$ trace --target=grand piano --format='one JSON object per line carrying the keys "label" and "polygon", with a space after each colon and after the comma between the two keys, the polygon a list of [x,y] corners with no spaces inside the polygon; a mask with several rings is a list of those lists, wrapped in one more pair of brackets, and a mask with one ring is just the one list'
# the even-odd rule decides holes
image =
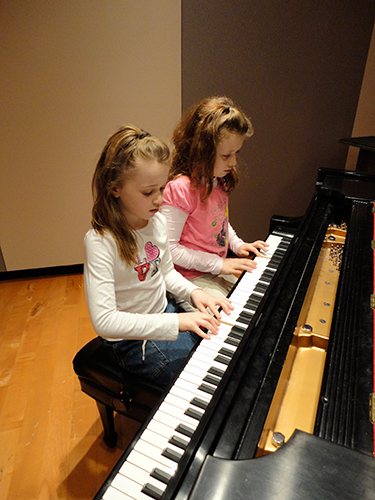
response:
{"label": "grand piano", "polygon": [[235,309],[229,318],[223,318],[218,337],[201,341],[123,455],[93,500],[160,499],[164,500],[305,499],[375,499],[374,421],[375,417],[374,382],[374,222],[375,176],[348,171],[320,169],[315,192],[305,215],[299,221],[274,217],[270,223],[269,253],[257,259],[257,271],[242,274],[230,294]]}

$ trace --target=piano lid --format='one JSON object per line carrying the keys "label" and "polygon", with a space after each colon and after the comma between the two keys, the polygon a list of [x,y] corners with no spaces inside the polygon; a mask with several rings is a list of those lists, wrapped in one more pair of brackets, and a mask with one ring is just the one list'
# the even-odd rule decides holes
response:
{"label": "piano lid", "polygon": [[219,500],[257,499],[268,500],[338,500],[351,500],[355,499],[368,500],[375,500],[375,460],[363,454],[297,430],[288,442],[275,452],[262,458],[242,460],[228,460],[207,456],[198,479],[188,500],[214,499]]}
{"label": "piano lid", "polygon": [[327,191],[327,194],[334,196],[334,195],[349,199],[368,200],[375,200],[375,175],[366,174],[353,171],[345,171],[330,169],[319,169],[316,187],[322,191]]}

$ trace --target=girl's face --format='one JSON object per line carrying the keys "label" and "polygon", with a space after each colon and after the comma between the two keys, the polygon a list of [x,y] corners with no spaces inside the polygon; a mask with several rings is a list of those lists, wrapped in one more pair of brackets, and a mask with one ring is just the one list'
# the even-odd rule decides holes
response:
{"label": "girl's face", "polygon": [[169,166],[159,163],[155,160],[141,159],[137,159],[135,165],[134,169],[121,187],[114,190],[113,195],[118,198],[121,209],[131,227],[136,230],[141,229],[147,225],[149,219],[157,213],[162,202],[162,194],[168,179]]}
{"label": "girl's face", "polygon": [[228,174],[237,163],[237,154],[242,147],[246,135],[240,135],[230,132],[226,132],[224,137],[219,143],[217,147],[216,153],[216,157],[214,165],[214,177],[223,177]]}

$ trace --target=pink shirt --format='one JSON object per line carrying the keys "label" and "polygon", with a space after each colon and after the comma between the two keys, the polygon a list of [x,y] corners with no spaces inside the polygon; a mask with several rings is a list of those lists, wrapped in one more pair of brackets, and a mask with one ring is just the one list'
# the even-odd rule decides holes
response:
{"label": "pink shirt", "polygon": [[[201,251],[216,255],[222,258],[226,258],[228,247],[228,197],[227,193],[223,191],[219,185],[216,186],[207,200],[203,202],[200,200],[201,187],[196,188],[192,185],[189,177],[185,176],[181,176],[167,184],[163,196],[163,205],[171,205],[183,211],[187,216],[180,238],[179,243],[185,247],[194,250]],[[176,269],[187,278],[191,279],[204,273],[195,269],[186,269],[175,264]]]}

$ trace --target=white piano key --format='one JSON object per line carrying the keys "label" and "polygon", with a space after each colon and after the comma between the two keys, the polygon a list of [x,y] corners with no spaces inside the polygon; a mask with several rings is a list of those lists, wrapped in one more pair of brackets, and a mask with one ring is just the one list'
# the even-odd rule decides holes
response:
{"label": "white piano key", "polygon": [[142,439],[147,442],[158,448],[162,451],[166,448],[169,447],[175,451],[181,453],[182,453],[181,449],[176,447],[172,444],[168,443],[168,439],[172,436],[166,437],[161,435],[153,431],[147,427],[143,433],[142,434],[141,439]]}
{"label": "white piano key", "polygon": [[242,301],[242,303],[244,303],[249,299],[250,295],[261,296],[265,295],[257,291],[253,290],[250,294],[244,291],[242,292],[240,288],[234,295],[234,300]]}
{"label": "white piano key", "polygon": [[[164,400],[159,409],[157,413],[155,413],[154,418],[163,422],[162,417],[166,420],[169,415],[171,419],[174,417],[181,423],[183,423],[195,429],[200,422],[190,417],[184,413],[185,409],[176,407],[176,406],[169,403]],[[159,413],[160,410],[160,415]]]}
{"label": "white piano key", "polygon": [[141,492],[142,488],[146,483],[153,484],[157,488],[162,491],[164,491],[166,487],[166,484],[161,482],[155,478],[151,477],[149,473],[131,463],[127,462],[120,472],[112,483],[112,486],[125,493],[132,494],[136,497]]}
{"label": "white piano key", "polygon": [[192,406],[184,399],[176,395],[169,392],[165,399],[166,402],[171,404],[181,409],[186,410]]}
{"label": "white piano key", "polygon": [[215,343],[220,342],[224,342],[226,339],[230,331],[230,328],[224,323],[220,323],[219,327],[218,328],[218,334],[216,335],[210,336],[212,337],[208,340],[204,339],[205,343],[211,342]]}
{"label": "white piano key", "polygon": [[[164,423],[157,421],[153,418],[150,423],[147,427],[147,428],[156,433],[161,435],[161,436],[170,438],[172,435],[176,435],[178,434],[182,437],[183,435],[178,433],[177,429],[176,431],[176,426],[171,426],[167,425]],[[186,435],[185,437],[187,441],[189,439]]]}
{"label": "white piano key", "polygon": [[216,355],[217,357],[218,352],[222,346],[223,345],[219,344],[210,343],[210,345],[204,346],[201,347],[198,352],[204,354],[211,356],[212,359],[215,359]]}
{"label": "white piano key", "polygon": [[121,474],[117,474],[113,480],[111,486],[124,493],[129,496],[133,499],[138,500],[150,500],[150,497],[146,495],[141,492],[143,486],[128,477],[122,476]]}
{"label": "white piano key", "polygon": [[[171,392],[186,400],[187,401],[191,401],[194,397],[198,397],[203,400],[208,404],[212,397],[210,394],[206,393],[198,388],[198,386],[192,383],[179,377],[179,378],[171,389]],[[199,385],[202,383],[200,381]]]}
{"label": "white piano key", "polygon": [[103,500],[134,500],[134,497],[131,497],[124,493],[116,489],[111,485],[106,491],[103,496]]}
{"label": "white piano key", "polygon": [[148,457],[155,459],[155,464],[159,463],[168,467],[175,470],[177,467],[177,463],[165,457],[160,454],[160,449],[150,443],[143,440],[141,435],[141,438],[137,442],[134,448],[138,452],[143,454]]}
{"label": "white piano key", "polygon": [[171,476],[173,476],[175,472],[175,469],[173,469],[167,465],[158,463],[152,458],[145,455],[136,450],[132,450],[128,456],[127,460],[120,469],[120,472],[127,462],[131,463],[144,470],[150,474],[155,467],[159,468]]}
{"label": "white piano key", "polygon": [[[235,305],[233,312],[229,321],[226,321],[226,323],[232,322],[231,323],[233,324],[235,321],[244,310],[244,303],[240,304],[242,305]],[[248,312],[252,314],[255,314],[256,311],[255,308],[246,308],[246,312]]]}
{"label": "white piano key", "polygon": [[[127,461],[124,465],[119,472],[118,476],[122,479],[124,477],[128,477],[132,479],[132,480],[140,485],[144,484],[146,482],[149,475],[146,471]],[[111,484],[121,491],[125,492],[125,488],[120,487],[119,485],[114,482]],[[138,490],[139,492],[139,487]]]}
{"label": "white piano key", "polygon": [[199,345],[195,352],[198,353],[205,354],[214,358],[216,354],[220,348],[218,345],[210,342],[207,342],[207,343]]}
{"label": "white piano key", "polygon": [[180,374],[179,377],[183,380],[185,380],[195,384],[198,387],[202,381],[205,376],[206,376],[207,370],[202,369],[198,369],[189,364],[188,364]]}
{"label": "white piano key", "polygon": [[[202,380],[209,373],[209,369],[215,365],[213,364],[202,364],[202,360],[198,358],[192,357],[189,361],[188,365],[186,367],[187,370],[192,370],[192,371],[196,370],[201,372],[205,372],[202,374]],[[225,372],[224,368],[221,372]]]}
{"label": "white piano key", "polygon": [[199,362],[201,367],[205,366],[208,371],[209,367],[213,367],[218,369],[224,371],[226,370],[227,366],[221,363],[214,361],[213,357],[208,355],[206,354],[208,353],[199,352],[195,351],[193,356],[189,362]]}
{"label": "white piano key", "polygon": [[219,350],[221,347],[226,348],[234,352],[236,349],[236,347],[225,343],[226,338],[227,340],[228,334],[224,334],[226,335],[221,338],[217,339],[211,339],[210,342],[211,343],[214,345],[219,347]]}
{"label": "white piano key", "polygon": [[250,323],[243,318],[241,318],[238,316],[234,318],[229,319],[231,320],[227,322],[228,324],[233,326],[237,324],[238,324],[243,327],[247,327],[249,324]]}

